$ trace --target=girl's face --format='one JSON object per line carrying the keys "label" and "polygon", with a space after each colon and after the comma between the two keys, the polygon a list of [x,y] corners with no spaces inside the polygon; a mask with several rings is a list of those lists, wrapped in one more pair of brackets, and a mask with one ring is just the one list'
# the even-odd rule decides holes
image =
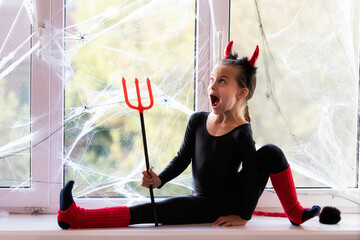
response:
{"label": "girl's face", "polygon": [[247,88],[240,88],[236,80],[236,78],[239,73],[239,69],[231,66],[223,65],[217,65],[212,72],[208,89],[208,93],[213,113],[218,114],[223,113],[229,111],[240,109],[238,104],[239,104],[241,99],[246,97],[247,92]]}

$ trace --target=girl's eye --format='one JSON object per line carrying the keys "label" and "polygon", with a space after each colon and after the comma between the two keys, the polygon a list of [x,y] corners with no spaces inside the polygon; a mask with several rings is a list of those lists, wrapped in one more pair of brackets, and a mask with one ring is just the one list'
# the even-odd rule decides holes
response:
{"label": "girl's eye", "polygon": [[225,83],[225,80],[221,80],[223,79],[219,80],[219,83]]}

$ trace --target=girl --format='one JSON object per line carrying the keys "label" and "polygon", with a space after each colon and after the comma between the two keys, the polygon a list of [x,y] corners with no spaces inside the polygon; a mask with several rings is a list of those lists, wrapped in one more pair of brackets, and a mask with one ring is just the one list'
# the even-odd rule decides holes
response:
{"label": "girl", "polygon": [[[250,220],[259,198],[265,187],[269,177],[288,218],[292,224],[299,225],[320,213],[320,206],[314,206],[310,209],[304,209],[298,202],[290,167],[281,149],[273,145],[266,145],[256,151],[253,139],[247,102],[253,95],[256,84],[256,69],[255,64],[259,51],[257,47],[251,58],[237,59],[237,54],[232,53],[232,41],[225,49],[225,59],[221,60],[213,69],[208,90],[212,111],[195,113],[190,117],[182,144],[176,156],[162,172],[158,175],[150,169],[149,173],[143,171],[142,186],[147,187],[159,188],[182,173],[192,161],[192,171],[194,183],[194,192],[192,196],[174,197],[156,203],[156,207],[159,223],[166,224],[212,223],[218,226],[244,225]],[[98,209],[85,209],[78,207],[73,200],[71,192],[74,182],[70,180],[62,190],[60,194],[60,209],[58,213],[58,223],[61,228],[122,227],[133,224],[154,222],[152,207],[149,203],[128,207],[124,206]],[[240,165],[243,165],[239,173]]]}

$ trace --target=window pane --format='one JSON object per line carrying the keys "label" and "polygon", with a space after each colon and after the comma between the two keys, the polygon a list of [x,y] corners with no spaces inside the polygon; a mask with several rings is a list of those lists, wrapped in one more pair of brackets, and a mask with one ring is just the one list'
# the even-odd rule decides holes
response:
{"label": "window pane", "polygon": [[[25,7],[22,0],[15,0],[13,1],[0,1],[0,17],[1,15],[0,28],[0,107],[1,112],[0,123],[0,187],[29,187],[30,171],[30,150],[21,151],[30,147],[30,142],[26,136],[29,136],[30,132],[30,56],[20,59],[28,52],[31,47],[30,37],[31,31],[29,18]],[[16,154],[13,153],[20,152]]]}
{"label": "window pane", "polygon": [[[69,64],[66,68],[65,107],[65,180],[75,179],[76,185],[73,193],[78,196],[105,196],[128,197],[148,194],[148,190],[140,187],[141,172],[145,169],[145,164],[139,114],[137,110],[130,109],[124,102],[121,78],[125,77],[130,100],[133,105],[137,105],[134,80],[138,78],[140,85],[141,98],[146,107],[149,103],[148,91],[146,85],[146,77],[151,80],[155,103],[151,109],[144,112],[147,140],[150,162],[156,172],[160,172],[175,155],[181,144],[188,119],[194,107],[194,65],[195,1],[186,0],[166,1],[162,0],[142,1],[129,0],[125,1],[96,1],[72,0],[66,6],[66,56]],[[155,196],[191,194],[191,177],[188,169],[186,174],[160,191]]]}
{"label": "window pane", "polygon": [[283,149],[295,172],[295,181],[297,186],[317,186],[356,187],[357,160],[356,155],[357,139],[359,64],[359,38],[358,34],[359,24],[359,9],[354,7],[355,1],[340,2],[334,1],[287,1],[285,5],[283,0],[263,1],[253,1],[231,0],[231,38],[235,44],[234,49],[242,56],[250,55],[257,43],[260,47],[260,56],[258,62],[257,88],[253,98],[249,102],[255,140],[259,146],[269,143],[277,145]]}

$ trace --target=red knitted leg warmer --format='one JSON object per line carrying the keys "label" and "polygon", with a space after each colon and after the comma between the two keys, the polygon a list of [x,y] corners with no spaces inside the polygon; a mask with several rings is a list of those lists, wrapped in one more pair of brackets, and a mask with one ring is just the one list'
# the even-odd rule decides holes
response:
{"label": "red knitted leg warmer", "polygon": [[300,204],[298,200],[295,186],[290,166],[285,170],[276,174],[270,174],[270,178],[274,189],[289,220],[293,221],[294,223],[299,224],[303,223],[302,219],[303,213],[305,209]]}
{"label": "red knitted leg warmer", "polygon": [[78,228],[107,228],[124,227],[128,226],[130,218],[130,213],[128,207],[124,206],[115,207],[111,207],[96,209],[85,209],[79,207],[73,202],[71,206],[67,210],[63,211],[58,211],[58,216],[57,218],[58,222],[64,222],[69,224],[71,229]]}

